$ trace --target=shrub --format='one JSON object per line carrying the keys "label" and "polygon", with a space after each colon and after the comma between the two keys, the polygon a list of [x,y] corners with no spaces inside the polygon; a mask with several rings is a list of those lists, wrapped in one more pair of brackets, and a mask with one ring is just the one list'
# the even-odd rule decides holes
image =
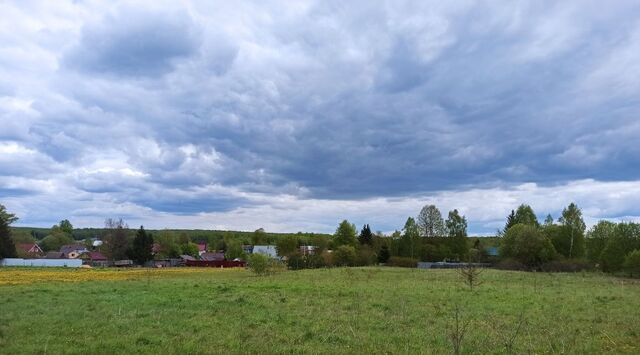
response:
{"label": "shrub", "polygon": [[376,264],[377,260],[377,256],[371,247],[365,245],[360,247],[357,251],[356,260],[356,265],[360,266],[364,266]]}
{"label": "shrub", "polygon": [[253,272],[258,275],[266,275],[273,272],[273,260],[266,255],[259,253],[254,253],[249,256],[248,261],[248,268]]}
{"label": "shrub", "polygon": [[333,261],[336,266],[354,266],[356,259],[356,252],[354,246],[343,245],[336,248],[333,252]]}
{"label": "shrub", "polygon": [[640,249],[636,249],[630,253],[625,257],[624,266],[624,270],[632,277],[636,277],[640,276]]}
{"label": "shrub", "polygon": [[388,259],[386,266],[403,267],[412,268],[416,268],[418,260],[413,258],[407,257],[403,257],[393,256]]}
{"label": "shrub", "polygon": [[334,265],[334,260],[333,253],[332,253],[328,251],[323,251],[320,255],[323,260],[323,262],[324,266],[329,267],[335,266]]}

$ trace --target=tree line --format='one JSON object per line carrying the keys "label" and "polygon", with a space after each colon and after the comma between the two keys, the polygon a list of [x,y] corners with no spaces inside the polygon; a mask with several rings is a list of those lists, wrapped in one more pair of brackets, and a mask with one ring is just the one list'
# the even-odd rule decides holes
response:
{"label": "tree line", "polygon": [[[631,275],[640,275],[640,223],[600,221],[588,230],[582,216],[582,210],[574,203],[570,203],[556,220],[549,214],[541,224],[531,206],[523,203],[506,216],[505,226],[497,234],[497,238],[469,238],[467,234],[467,218],[456,209],[449,211],[445,220],[438,208],[432,204],[424,206],[415,217],[408,217],[402,229],[386,235],[381,232],[373,232],[369,224],[364,224],[360,230],[347,220],[343,220],[332,235],[311,233],[281,234],[268,233],[261,229],[251,232],[233,232],[209,233],[166,230],[150,233],[142,227],[134,231],[122,220],[107,219],[99,237],[103,243],[99,248],[108,258],[115,260],[128,258],[143,263],[154,258],[174,258],[184,254],[197,257],[199,253],[197,242],[207,242],[209,250],[222,251],[227,259],[247,259],[244,245],[274,244],[278,253],[291,269],[337,266],[360,266],[378,264],[415,267],[417,261],[469,261],[492,262],[507,268],[573,270],[577,268],[597,268],[607,272],[626,272]],[[22,235],[12,239],[10,225],[19,219],[0,204],[0,257],[18,257],[14,241],[23,242],[31,237]],[[70,221],[64,220],[52,227],[38,243],[44,251],[57,250],[63,245],[74,243],[75,232]],[[487,246],[498,246],[499,255],[490,255]],[[92,248],[91,239],[86,237],[87,248]],[[308,249],[300,249],[304,246],[312,246]]]}

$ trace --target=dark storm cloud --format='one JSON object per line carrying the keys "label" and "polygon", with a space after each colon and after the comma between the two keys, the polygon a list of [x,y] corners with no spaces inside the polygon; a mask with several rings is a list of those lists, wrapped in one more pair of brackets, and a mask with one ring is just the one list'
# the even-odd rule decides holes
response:
{"label": "dark storm cloud", "polygon": [[182,57],[188,57],[198,50],[200,40],[198,30],[189,15],[183,11],[173,12],[156,12],[132,8],[121,8],[115,13],[107,16],[97,25],[88,24],[84,26],[78,46],[71,51],[66,58],[67,65],[94,73],[111,73],[124,76],[158,76],[172,70],[174,61]]}
{"label": "dark storm cloud", "polygon": [[[295,205],[288,197],[346,202],[383,198],[413,199],[479,189],[509,189],[524,183],[536,183],[538,190],[589,179],[605,182],[640,180],[640,145],[634,143],[640,133],[640,85],[636,79],[640,74],[640,6],[635,2],[619,2],[606,8],[595,2],[382,2],[236,3],[195,1],[182,4],[144,3],[132,5],[66,4],[56,12],[16,7],[12,32],[1,32],[0,113],[4,130],[0,130],[0,175],[18,179],[48,179],[50,192],[64,185],[84,199],[95,198],[128,216],[151,211],[185,216],[205,212],[227,213],[257,206],[281,209]],[[333,219],[322,208],[315,220],[322,225]],[[608,212],[606,216],[636,213],[630,208]],[[75,210],[80,217],[95,213],[87,206]],[[12,190],[0,184],[0,193],[8,197]],[[398,223],[396,218],[379,223],[388,227]],[[269,197],[286,202],[268,204]],[[473,227],[483,228],[484,218]]]}

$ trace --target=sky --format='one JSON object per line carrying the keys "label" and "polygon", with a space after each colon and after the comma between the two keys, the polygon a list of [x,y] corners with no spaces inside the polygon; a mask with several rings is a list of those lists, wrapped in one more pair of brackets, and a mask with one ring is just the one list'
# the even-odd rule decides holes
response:
{"label": "sky", "polygon": [[246,230],[261,228],[273,232],[333,232],[342,219],[386,233],[400,228],[426,204],[436,204],[444,215],[455,207],[468,218],[470,235],[490,235],[504,225],[506,215],[522,203],[531,204],[541,220],[549,213],[556,219],[570,202],[578,203],[589,226],[601,219],[640,221],[640,2],[622,0],[604,4],[600,1],[195,1],[0,1],[0,203],[21,218],[16,225],[48,227],[67,218],[77,227],[101,227],[106,218],[123,218],[130,226]]}

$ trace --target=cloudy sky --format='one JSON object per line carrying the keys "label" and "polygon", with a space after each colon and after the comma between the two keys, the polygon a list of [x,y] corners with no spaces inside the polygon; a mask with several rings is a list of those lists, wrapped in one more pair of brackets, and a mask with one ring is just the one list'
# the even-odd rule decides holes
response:
{"label": "cloudy sky", "polygon": [[548,212],[557,218],[564,206],[574,201],[582,208],[588,225],[600,219],[637,220],[640,215],[640,5],[638,1],[446,1],[224,1],[150,2],[83,1],[0,1],[0,202],[21,218],[19,226],[49,226],[66,217],[79,227],[102,226],[106,217],[122,217],[132,225],[144,224],[148,228],[189,228],[331,232],[344,217],[357,224],[370,223],[374,230],[390,231],[401,228],[408,216],[415,216],[423,204],[434,203],[444,212],[457,207],[469,218],[471,235],[491,233],[503,225],[506,214],[525,201],[543,218]]}

